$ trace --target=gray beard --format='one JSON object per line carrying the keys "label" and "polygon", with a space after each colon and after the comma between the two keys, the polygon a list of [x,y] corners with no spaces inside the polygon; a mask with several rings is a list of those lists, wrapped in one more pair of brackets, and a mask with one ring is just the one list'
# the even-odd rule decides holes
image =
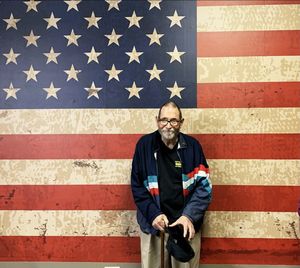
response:
{"label": "gray beard", "polygon": [[179,130],[172,129],[170,130],[165,130],[159,129],[159,132],[164,140],[168,141],[176,139],[179,133]]}

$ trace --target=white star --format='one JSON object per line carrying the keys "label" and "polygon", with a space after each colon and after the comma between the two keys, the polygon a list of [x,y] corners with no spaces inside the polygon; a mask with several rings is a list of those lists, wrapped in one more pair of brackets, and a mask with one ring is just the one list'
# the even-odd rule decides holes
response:
{"label": "white star", "polygon": [[28,1],[23,1],[25,2],[23,3],[27,5],[27,9],[26,13],[30,11],[30,10],[34,10],[34,11],[38,12],[37,7],[37,5],[41,3],[41,1],[30,0]]}
{"label": "white star", "polygon": [[17,63],[16,58],[20,55],[22,54],[14,53],[14,52],[12,48],[11,48],[9,53],[8,54],[4,53],[3,55],[7,58],[6,65],[11,62],[15,63],[16,65]]}
{"label": "white star", "polygon": [[154,43],[158,43],[156,44],[161,45],[160,43],[160,39],[163,35],[164,37],[164,34],[158,34],[156,30],[156,29],[155,27],[152,34],[147,34],[147,37],[151,38],[150,39],[150,41],[149,46],[153,44]]}
{"label": "white star", "polygon": [[13,28],[17,30],[17,26],[16,24],[21,20],[19,19],[15,19],[12,13],[11,12],[10,17],[9,19],[3,19],[7,24],[6,30],[10,29],[8,28]]}
{"label": "white star", "polygon": [[82,71],[80,70],[76,70],[73,65],[74,64],[72,64],[69,70],[64,70],[65,73],[68,74],[67,81],[71,80],[72,79],[76,80],[77,82],[78,80],[77,75]]}
{"label": "white star", "polygon": [[88,56],[88,63],[92,62],[93,61],[97,62],[98,63],[99,63],[98,58],[102,53],[103,52],[96,52],[94,48],[93,46],[90,52],[83,53]]}
{"label": "white star", "polygon": [[39,72],[40,74],[40,71],[35,71],[32,65],[31,65],[29,70],[27,71],[23,71],[27,76],[26,82],[27,82],[32,79],[33,80],[37,82],[37,80],[36,76]]}
{"label": "white star", "polygon": [[88,91],[88,95],[87,99],[88,99],[94,96],[95,98],[99,99],[98,92],[103,88],[99,87],[96,87],[93,81],[91,85],[89,88],[85,88],[86,91]]}
{"label": "white star", "polygon": [[126,17],[126,18],[130,23],[128,28],[131,28],[133,26],[138,26],[136,27],[140,28],[139,21],[144,17],[138,16],[137,17],[135,12],[134,10],[131,17]]}
{"label": "white star", "polygon": [[108,46],[114,43],[119,46],[119,44],[118,39],[123,36],[121,35],[116,34],[114,29],[113,29],[111,34],[109,35],[105,35],[109,40]]}
{"label": "white star", "polygon": [[51,98],[49,97],[53,97],[57,99],[58,99],[57,96],[57,92],[62,88],[55,88],[53,84],[53,82],[51,82],[50,86],[47,88],[43,88],[43,91],[44,89],[47,93],[46,99]]}
{"label": "white star", "polygon": [[139,92],[140,91],[144,88],[140,87],[141,88],[137,87],[135,82],[133,82],[132,86],[128,88],[125,89],[128,90],[130,93],[128,99],[129,99],[134,96],[135,96],[140,99]]}
{"label": "white star", "polygon": [[113,8],[117,9],[118,10],[119,10],[119,6],[118,6],[121,1],[122,0],[104,0],[109,4],[108,11],[112,9]]}
{"label": "white star", "polygon": [[161,9],[160,6],[160,2],[162,2],[162,0],[148,0],[148,1],[150,4],[149,10],[150,10],[155,7],[160,10]]}
{"label": "white star", "polygon": [[129,57],[129,62],[127,63],[132,63],[130,62],[135,61],[139,63],[140,63],[139,58],[143,53],[144,52],[137,52],[135,46],[133,46],[133,48],[131,52],[126,52],[126,53],[130,58]]}
{"label": "white star", "polygon": [[65,38],[68,39],[68,43],[67,46],[71,45],[72,44],[76,45],[77,47],[78,45],[77,38],[78,40],[81,36],[82,35],[77,35],[75,34],[73,28],[70,34],[71,35],[64,35]]}
{"label": "white star", "polygon": [[46,65],[47,64],[52,61],[56,63],[57,64],[58,64],[57,59],[57,57],[62,53],[55,53],[53,48],[52,46],[49,53],[42,53],[47,57],[47,61]]}
{"label": "white star", "polygon": [[68,0],[64,1],[68,6],[67,12],[72,9],[76,9],[74,10],[79,11],[78,8],[78,4],[82,1],[80,0]]}
{"label": "white star", "polygon": [[33,45],[37,47],[37,43],[36,41],[41,37],[39,36],[35,36],[33,32],[33,31],[32,29],[29,36],[22,36],[27,40],[27,44],[26,47],[31,46],[29,45]]}
{"label": "white star", "polygon": [[170,62],[171,63],[176,60],[181,63],[181,59],[180,57],[184,54],[186,53],[184,52],[180,52],[177,50],[177,46],[175,46],[174,50],[170,52],[167,52],[167,55],[168,53],[171,57]]}
{"label": "white star", "polygon": [[48,23],[47,28],[48,30],[51,27],[53,27],[57,29],[58,29],[57,22],[61,20],[61,18],[55,18],[53,12],[51,12],[51,14],[49,18],[44,18],[44,20]]}
{"label": "white star", "polygon": [[174,87],[167,87],[167,88],[171,93],[170,99],[175,96],[179,97],[181,100],[182,96],[181,98],[181,93],[179,93],[185,89],[184,87],[178,87],[176,80],[173,86]]}
{"label": "white star", "polygon": [[94,27],[99,28],[98,23],[98,21],[102,19],[102,17],[95,17],[95,15],[93,11],[90,17],[87,17],[83,18],[89,22],[87,29],[88,28],[89,28],[93,26],[96,26]]}
{"label": "white star", "polygon": [[7,93],[6,98],[6,100],[11,97],[17,99],[16,93],[21,89],[19,88],[14,88],[13,84],[11,82],[9,88],[3,88],[3,90]]}
{"label": "white star", "polygon": [[181,21],[184,17],[185,19],[185,16],[178,16],[177,12],[175,9],[173,16],[167,16],[168,19],[171,20],[170,28],[174,26],[175,25],[179,25],[177,26],[182,27],[181,25]]}
{"label": "white star", "polygon": [[108,82],[109,81],[112,79],[117,79],[115,80],[119,81],[119,77],[117,76],[124,70],[117,70],[114,65],[115,64],[113,64],[111,69],[109,70],[105,70],[105,72],[109,74]]}
{"label": "white star", "polygon": [[160,78],[160,73],[161,73],[165,70],[161,70],[157,69],[157,68],[156,64],[154,64],[152,69],[150,70],[145,70],[150,74],[150,78],[149,81],[150,81],[155,78],[160,81],[161,81]]}

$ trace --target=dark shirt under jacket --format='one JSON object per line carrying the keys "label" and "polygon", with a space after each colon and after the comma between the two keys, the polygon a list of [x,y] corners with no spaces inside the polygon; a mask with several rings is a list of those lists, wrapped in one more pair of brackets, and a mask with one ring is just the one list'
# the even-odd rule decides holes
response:
{"label": "dark shirt under jacket", "polygon": [[181,215],[183,210],[184,202],[182,182],[182,169],[180,160],[177,151],[178,142],[173,149],[168,148],[160,139],[160,149],[158,152],[158,180],[160,196],[160,200],[161,208],[162,212],[166,215],[171,223],[178,219]]}

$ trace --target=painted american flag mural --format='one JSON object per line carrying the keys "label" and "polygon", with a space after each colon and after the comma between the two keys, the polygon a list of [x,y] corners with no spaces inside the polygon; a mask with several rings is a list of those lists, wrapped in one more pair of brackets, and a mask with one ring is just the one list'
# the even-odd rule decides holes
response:
{"label": "painted american flag mural", "polygon": [[183,131],[197,137],[203,146],[211,168],[214,196],[204,225],[201,262],[204,267],[239,265],[282,265],[286,267],[300,265],[299,219],[296,212],[300,191],[300,111],[300,1],[291,0],[283,1],[120,1],[0,1],[0,240],[0,267],[44,267],[50,263],[54,267],[65,267],[69,262],[87,267],[105,266],[138,267],[140,260],[138,229],[135,219],[135,209],[129,188],[131,159],[136,141],[141,135],[155,130],[154,117],[160,104],[171,98],[184,108],[185,125]]}

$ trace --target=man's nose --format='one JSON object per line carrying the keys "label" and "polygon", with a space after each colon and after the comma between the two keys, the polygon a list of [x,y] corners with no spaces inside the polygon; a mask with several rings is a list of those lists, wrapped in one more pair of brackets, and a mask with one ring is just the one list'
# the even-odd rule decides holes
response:
{"label": "man's nose", "polygon": [[167,122],[166,126],[165,127],[169,129],[173,128],[170,122]]}

